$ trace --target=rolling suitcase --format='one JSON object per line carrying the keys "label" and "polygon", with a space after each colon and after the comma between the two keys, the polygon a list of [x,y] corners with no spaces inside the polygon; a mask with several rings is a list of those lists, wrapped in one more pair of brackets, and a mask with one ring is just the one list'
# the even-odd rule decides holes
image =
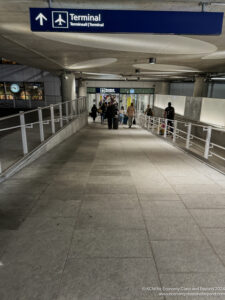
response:
{"label": "rolling suitcase", "polygon": [[114,117],[113,120],[113,129],[118,129],[118,117]]}

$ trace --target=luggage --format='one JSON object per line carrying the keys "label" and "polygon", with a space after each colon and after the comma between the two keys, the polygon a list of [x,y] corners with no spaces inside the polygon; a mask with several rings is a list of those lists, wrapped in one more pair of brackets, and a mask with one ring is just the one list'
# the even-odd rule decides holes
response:
{"label": "luggage", "polygon": [[123,124],[126,125],[127,125],[128,119],[129,118],[125,115],[124,117]]}
{"label": "luggage", "polygon": [[118,117],[114,117],[113,120],[113,129],[118,129]]}

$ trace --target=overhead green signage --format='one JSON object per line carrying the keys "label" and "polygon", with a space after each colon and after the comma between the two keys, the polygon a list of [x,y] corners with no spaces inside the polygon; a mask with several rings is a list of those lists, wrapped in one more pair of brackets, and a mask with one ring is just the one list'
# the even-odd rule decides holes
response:
{"label": "overhead green signage", "polygon": [[102,88],[88,87],[87,89],[87,93],[95,94],[96,93],[104,93],[111,94],[109,93],[116,94],[114,93],[119,94],[154,94],[154,88],[130,88],[132,89],[126,88]]}
{"label": "overhead green signage", "polygon": [[96,92],[96,88],[92,87],[88,87],[87,89],[87,93],[95,94]]}
{"label": "overhead green signage", "polygon": [[127,88],[120,88],[120,94],[154,94],[154,88],[135,88],[131,89]]}

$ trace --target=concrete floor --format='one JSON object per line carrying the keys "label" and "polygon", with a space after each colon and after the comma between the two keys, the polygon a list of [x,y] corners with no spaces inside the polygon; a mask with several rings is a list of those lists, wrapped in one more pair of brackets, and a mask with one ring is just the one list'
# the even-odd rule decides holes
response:
{"label": "concrete floor", "polygon": [[122,128],[116,131],[110,131],[99,124],[90,125],[42,157],[9,180],[0,185],[0,300],[107,300],[214,299],[224,299],[225,295],[220,296],[159,296],[159,291],[151,291],[151,287],[158,288],[224,287],[225,294],[225,176],[198,161],[144,130],[137,128]]}

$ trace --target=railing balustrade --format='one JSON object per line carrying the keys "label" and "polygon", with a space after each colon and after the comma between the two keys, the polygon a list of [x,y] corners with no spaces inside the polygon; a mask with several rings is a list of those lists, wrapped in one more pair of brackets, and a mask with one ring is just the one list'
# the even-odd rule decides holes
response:
{"label": "railing balustrade", "polygon": [[[155,117],[147,116],[146,114],[140,113],[138,116],[138,122],[140,126],[158,135],[162,135],[164,138],[168,138],[168,136],[171,136],[173,143],[177,143],[180,140],[182,140],[184,144],[186,149],[192,151],[194,147],[197,148],[201,156],[202,156],[207,160],[212,156],[214,156],[221,160],[225,161],[225,147],[216,143],[212,142],[213,135],[217,132],[221,132],[224,136],[225,141],[225,129],[212,126],[207,126],[201,125],[194,123],[177,120],[171,120],[160,117]],[[200,137],[193,133],[193,128],[200,128],[205,136],[204,138]]]}
{"label": "railing balustrade", "polygon": [[0,118],[0,174],[24,156],[28,154],[36,148],[48,138],[53,135],[70,122],[84,113],[87,112],[87,101],[86,97],[81,97],[74,100],[52,104],[48,106],[43,106],[26,112],[22,111],[20,113]]}

